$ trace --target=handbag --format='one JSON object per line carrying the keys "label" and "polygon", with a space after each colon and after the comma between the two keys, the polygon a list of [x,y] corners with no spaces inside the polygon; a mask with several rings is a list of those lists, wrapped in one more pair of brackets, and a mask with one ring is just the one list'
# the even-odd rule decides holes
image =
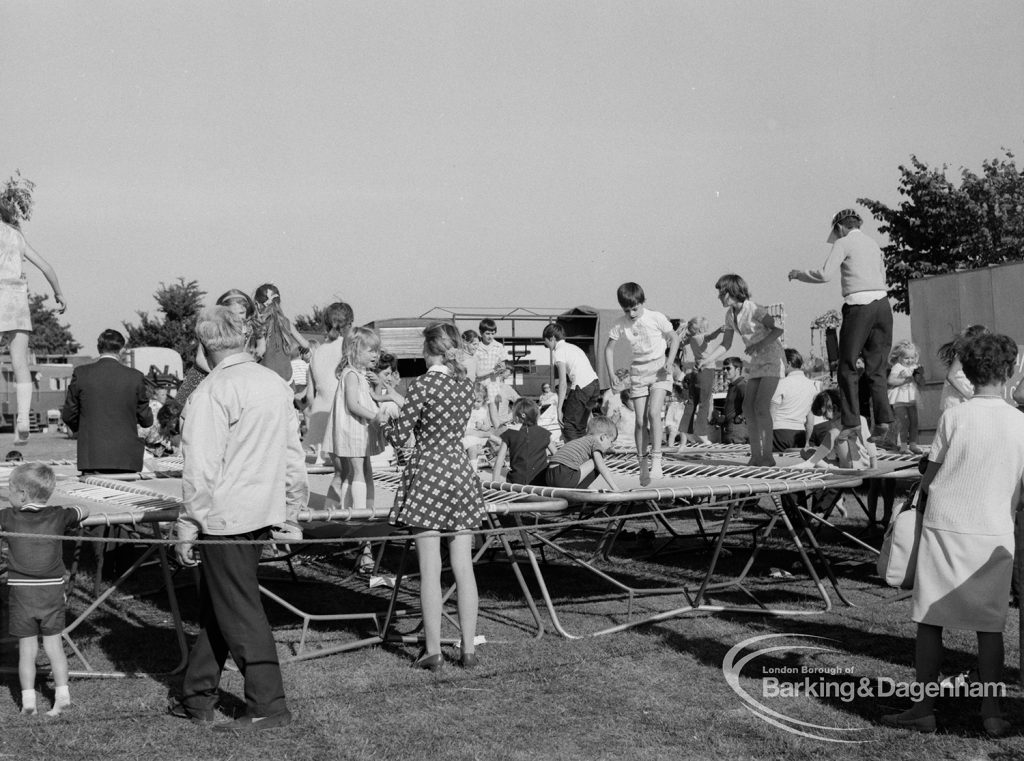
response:
{"label": "handbag", "polygon": [[916,484],[904,503],[892,518],[886,530],[876,567],[879,576],[890,586],[907,590],[912,589],[914,585],[925,503],[925,498]]}

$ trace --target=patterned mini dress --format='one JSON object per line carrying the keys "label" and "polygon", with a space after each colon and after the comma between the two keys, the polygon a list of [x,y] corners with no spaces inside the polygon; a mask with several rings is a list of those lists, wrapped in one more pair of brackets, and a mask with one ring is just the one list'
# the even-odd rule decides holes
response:
{"label": "patterned mini dress", "polygon": [[401,489],[389,519],[393,525],[448,532],[474,529],[480,525],[484,508],[480,481],[470,462],[462,441],[473,405],[473,386],[467,379],[454,377],[445,365],[434,365],[410,386],[401,415],[390,423],[385,433],[395,447],[401,446],[413,433],[416,443],[402,477]]}

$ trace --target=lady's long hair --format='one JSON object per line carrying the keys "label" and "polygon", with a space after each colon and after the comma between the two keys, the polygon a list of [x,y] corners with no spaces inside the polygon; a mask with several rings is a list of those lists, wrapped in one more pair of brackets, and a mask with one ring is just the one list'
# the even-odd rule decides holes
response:
{"label": "lady's long hair", "polygon": [[294,356],[296,352],[297,342],[293,334],[290,321],[283,312],[280,303],[280,293],[276,286],[268,283],[260,286],[254,291],[254,299],[257,309],[257,317],[260,331],[263,336],[267,337],[274,335],[278,336],[283,350],[287,356]]}
{"label": "lady's long hair", "polygon": [[346,302],[334,302],[327,306],[322,315],[322,320],[328,341],[333,341],[346,335],[352,326],[354,316],[352,308]]}
{"label": "lady's long hair", "polygon": [[969,341],[977,336],[988,332],[987,326],[976,324],[966,328],[958,334],[950,341],[943,345],[938,349],[937,354],[941,361],[948,367],[952,364],[953,360],[958,358],[960,352]]}
{"label": "lady's long hair", "polygon": [[459,353],[462,349],[462,343],[458,332],[454,326],[449,323],[434,323],[423,330],[425,354],[441,357],[443,364],[451,371],[452,375],[458,378],[466,378],[466,370],[458,360]]}

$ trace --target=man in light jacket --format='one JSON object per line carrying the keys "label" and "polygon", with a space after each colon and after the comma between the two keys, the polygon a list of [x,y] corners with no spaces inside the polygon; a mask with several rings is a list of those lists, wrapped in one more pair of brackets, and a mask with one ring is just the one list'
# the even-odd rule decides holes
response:
{"label": "man in light jacket", "polygon": [[[224,306],[204,310],[195,330],[213,369],[187,401],[182,438],[184,508],[177,522],[177,557],[183,565],[194,566],[201,560],[200,634],[189,655],[180,700],[170,706],[173,715],[198,721],[214,721],[220,675],[229,652],[243,677],[247,714],[233,721],[214,725],[216,731],[250,732],[290,724],[275,643],[261,602],[256,570],[263,545],[244,542],[269,539],[271,528],[285,524],[301,537],[294,519],[308,498],[308,483],[290,387],[273,371],[260,366],[245,350],[247,327],[243,319]],[[197,558],[196,537],[224,543],[200,545]]]}

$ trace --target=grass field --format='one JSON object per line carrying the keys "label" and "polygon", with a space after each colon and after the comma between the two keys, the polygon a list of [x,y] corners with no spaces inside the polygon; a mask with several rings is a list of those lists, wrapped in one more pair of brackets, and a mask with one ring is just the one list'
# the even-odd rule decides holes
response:
{"label": "grass field", "polygon": [[[939,703],[940,732],[930,736],[880,727],[879,716],[908,706],[906,698],[761,697],[764,675],[839,672],[834,682],[879,678],[911,681],[914,626],[909,620],[909,604],[878,584],[863,553],[829,541],[829,554],[837,564],[843,589],[857,607],[838,606],[829,614],[784,618],[753,614],[692,614],[605,637],[567,640],[550,633],[532,640],[531,621],[506,563],[480,565],[478,574],[482,597],[480,669],[466,672],[450,661],[437,675],[408,668],[416,649],[399,645],[379,646],[283,666],[294,725],[253,736],[228,737],[165,715],[166,697],[178,684],[168,673],[177,663],[170,615],[155,572],[147,571],[123,594],[117,593],[79,632],[76,641],[97,669],[143,672],[144,676],[115,679],[73,678],[73,709],[57,719],[18,716],[19,689],[14,674],[5,674],[8,692],[0,702],[0,758],[33,759],[433,759],[786,759],[1001,759],[1024,758],[1024,734],[994,741],[981,735],[975,698],[944,698]],[[267,568],[268,585],[310,609],[325,612],[384,607],[384,595],[357,576],[344,580],[345,558],[309,560],[299,571],[306,584],[292,585],[278,569]],[[611,598],[608,588],[581,571],[552,562],[545,571],[563,623],[572,630],[590,630],[626,621],[624,602]],[[670,579],[696,579],[708,557],[701,546],[647,560],[633,533],[620,543],[607,570],[644,586]],[[804,731],[853,742],[839,743],[801,737],[772,724],[749,709],[727,682],[722,665],[731,647],[753,636],[791,635],[763,646],[781,646],[743,668],[738,685],[783,716],[819,726]],[[753,587],[764,599],[811,611],[816,607],[811,584],[795,565],[796,554],[773,542],[756,569]],[[1007,717],[1022,728],[1024,702],[1018,682],[1017,614],[1012,609],[1006,635]],[[947,675],[970,670],[976,649],[972,633],[947,632]],[[314,624],[313,642],[327,646],[367,636],[364,623]],[[283,658],[293,653],[299,636],[297,621],[276,606],[267,605]],[[227,715],[242,711],[242,682],[237,672],[226,673],[220,709]],[[189,633],[195,633],[195,594],[188,577],[181,576],[179,593]],[[681,597],[640,600],[636,612],[663,610],[683,602]],[[92,585],[83,579],[72,597],[71,612],[82,610]],[[807,635],[829,638],[830,653],[802,650]],[[738,537],[723,571],[735,571],[745,554]],[[745,603],[742,595],[716,595],[716,603]],[[9,643],[1,653],[4,667],[17,662]],[[583,550],[593,539],[582,535],[568,542]],[[792,578],[768,578],[772,568],[793,572]],[[51,686],[45,684],[41,705],[48,708]]]}

